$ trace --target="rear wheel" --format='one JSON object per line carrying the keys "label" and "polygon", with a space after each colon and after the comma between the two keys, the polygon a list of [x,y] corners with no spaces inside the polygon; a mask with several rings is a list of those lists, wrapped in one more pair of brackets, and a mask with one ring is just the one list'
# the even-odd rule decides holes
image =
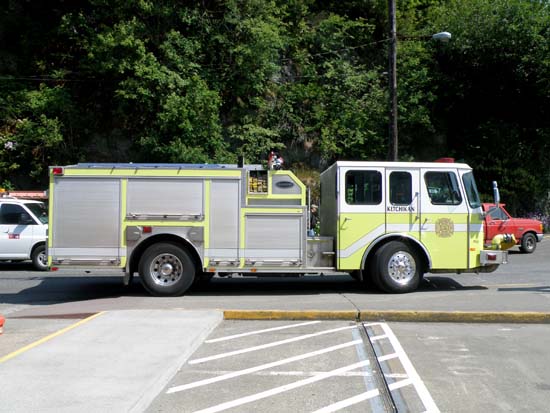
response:
{"label": "rear wheel", "polygon": [[187,291],[192,284],[195,278],[196,269],[192,258],[186,250],[176,245],[168,243],[159,243],[151,246],[146,250],[141,258],[139,265],[139,272],[142,283],[145,289],[154,296],[176,296],[181,295]]}
{"label": "rear wheel", "polygon": [[39,271],[45,271],[48,269],[47,262],[48,258],[47,257],[46,250],[44,245],[37,246],[34,250],[31,257],[34,268]]}
{"label": "rear wheel", "polygon": [[537,241],[535,235],[531,233],[526,233],[522,238],[520,249],[522,252],[527,253],[533,253],[535,250]]}
{"label": "rear wheel", "polygon": [[373,265],[372,277],[378,287],[384,291],[391,293],[404,293],[416,290],[422,277],[422,262],[417,256],[415,251],[406,244],[398,241],[392,241],[380,248],[375,255]]}

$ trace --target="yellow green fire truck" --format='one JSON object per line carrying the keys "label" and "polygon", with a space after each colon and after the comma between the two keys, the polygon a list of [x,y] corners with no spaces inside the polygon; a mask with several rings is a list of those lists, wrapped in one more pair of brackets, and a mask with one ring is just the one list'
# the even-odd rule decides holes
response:
{"label": "yellow green fire truck", "polygon": [[359,281],[369,282],[386,292],[398,293],[414,291],[425,273],[442,273],[491,272],[507,261],[507,252],[498,241],[491,249],[484,249],[484,215],[471,167],[463,163],[345,162],[335,163],[321,174],[321,193],[319,209],[320,234],[308,237],[308,209],[305,185],[290,171],[266,169],[256,165],[124,164],[84,164],[50,167],[48,265],[52,267],[120,268],[124,271],[126,282],[137,273],[145,289],[154,295],[172,296],[184,294],[195,281],[215,274],[268,275],[348,273]]}

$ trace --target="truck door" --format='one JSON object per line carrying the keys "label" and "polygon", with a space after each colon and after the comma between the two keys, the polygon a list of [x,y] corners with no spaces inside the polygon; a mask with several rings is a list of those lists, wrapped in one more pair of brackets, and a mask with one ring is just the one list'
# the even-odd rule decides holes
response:
{"label": "truck door", "polygon": [[21,205],[9,203],[3,203],[0,207],[0,258],[20,258],[22,259],[29,258],[31,248],[34,241],[33,231],[36,224],[29,214]]}
{"label": "truck door", "polygon": [[385,233],[386,228],[385,199],[384,183],[385,179],[385,169],[378,167],[347,166],[339,168],[338,175],[338,192],[339,196],[338,203],[337,240],[337,268],[344,270],[361,269],[363,256],[367,247],[379,236]]}
{"label": "truck door", "polygon": [[426,247],[430,255],[432,263],[432,269],[463,269],[468,268],[468,243],[469,211],[466,200],[462,193],[458,171],[451,168],[447,170],[423,168],[421,172],[422,177],[421,182],[421,240]]}
{"label": "truck door", "polygon": [[388,233],[403,233],[420,240],[420,224],[421,220],[420,211],[420,201],[419,178],[420,174],[418,169],[405,168],[386,168],[386,188],[388,188],[386,195],[386,221]]}

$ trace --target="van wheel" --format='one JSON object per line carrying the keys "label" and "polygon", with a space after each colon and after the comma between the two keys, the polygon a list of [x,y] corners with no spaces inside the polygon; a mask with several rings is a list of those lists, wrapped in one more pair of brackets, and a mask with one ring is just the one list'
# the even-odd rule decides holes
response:
{"label": "van wheel", "polygon": [[187,291],[194,281],[196,269],[193,260],[187,251],[173,244],[167,243],[159,243],[151,246],[145,251],[140,260],[139,265],[139,272],[140,278],[145,289],[154,296],[177,296],[181,295]]}
{"label": "van wheel", "polygon": [[422,277],[421,263],[416,254],[409,246],[402,242],[396,241],[392,241],[380,248],[376,253],[374,259],[372,277],[379,288],[386,292],[393,293],[404,293],[416,290]]}
{"label": "van wheel", "polygon": [[527,253],[533,253],[535,250],[537,241],[534,234],[530,233],[526,233],[522,238],[520,249],[522,252]]}
{"label": "van wheel", "polygon": [[43,245],[39,245],[41,246],[36,247],[32,254],[31,259],[32,259],[32,263],[35,269],[39,271],[46,271],[48,268],[47,262],[48,258],[46,252],[45,246]]}

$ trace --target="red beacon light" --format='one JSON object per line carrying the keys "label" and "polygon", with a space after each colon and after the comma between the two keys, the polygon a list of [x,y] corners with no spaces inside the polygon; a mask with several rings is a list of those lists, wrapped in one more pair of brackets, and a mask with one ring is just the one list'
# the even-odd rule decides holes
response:
{"label": "red beacon light", "polygon": [[437,159],[433,162],[440,163],[454,163],[455,161],[455,159],[450,157],[444,157]]}
{"label": "red beacon light", "polygon": [[64,168],[62,167],[53,167],[52,170],[52,174],[55,175],[63,175],[64,173]]}

